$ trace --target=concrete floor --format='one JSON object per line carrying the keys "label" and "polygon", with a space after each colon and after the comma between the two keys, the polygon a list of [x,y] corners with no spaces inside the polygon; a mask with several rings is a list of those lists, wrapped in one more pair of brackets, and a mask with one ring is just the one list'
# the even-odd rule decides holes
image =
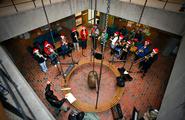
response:
{"label": "concrete floor", "polygon": [[[120,103],[125,117],[129,120],[132,114],[133,107],[136,107],[139,111],[140,117],[146,112],[149,107],[153,107],[159,109],[162,101],[163,97],[173,65],[175,58],[170,56],[166,57],[161,54],[159,56],[159,60],[153,64],[151,68],[143,79],[141,78],[141,74],[137,73],[138,69],[137,70],[137,65],[133,67],[131,75],[134,79],[131,81],[126,82],[124,89],[124,93],[121,98],[119,102]],[[49,105],[44,96],[44,90],[46,86],[45,74],[41,72],[37,63],[30,54],[27,50],[28,46],[31,46],[34,38],[37,36],[37,31],[35,31],[31,34],[32,38],[28,40],[14,39],[9,40],[3,43],[3,44],[11,54],[9,55],[13,58],[16,65],[26,79],[29,84],[54,116],[54,108]],[[86,76],[88,73],[83,67],[79,69],[78,76],[72,75],[71,80],[69,86],[72,87],[72,91],[77,98],[86,101],[95,95],[93,93],[88,93],[89,92],[88,88],[86,84],[82,84],[82,79],[77,80],[77,77]],[[49,69],[47,75],[48,80],[52,81],[52,88],[59,99],[60,98],[64,98],[64,94],[61,90],[62,86],[64,85],[64,81],[60,75],[56,80],[56,77],[58,73],[58,69],[51,65],[50,61],[48,59],[47,64]],[[88,46],[84,53],[87,57],[81,56],[81,50],[72,52],[75,60],[90,60],[90,49],[91,43],[88,39]],[[99,92],[103,92],[104,94],[101,99],[105,100],[110,99],[114,92],[114,86],[107,87],[106,83],[101,83],[103,89]],[[101,120],[113,120],[112,114],[110,109],[103,112],[97,113]],[[69,112],[66,113],[63,112],[55,119],[60,120],[66,120]],[[110,53],[110,49],[106,47],[105,56],[105,61],[107,61],[111,58]],[[103,74],[103,78],[106,79],[110,77],[110,81],[116,77],[114,75],[109,77],[109,74]],[[61,62],[70,62],[72,58],[67,57],[64,59],[60,58]],[[130,61],[131,55],[129,58],[125,66],[127,70],[130,66]],[[114,66],[116,68],[122,66],[122,63],[115,63]],[[69,38],[69,31],[65,31],[68,38]],[[69,106],[73,108],[70,104],[66,103],[65,106]],[[91,98],[90,105],[94,102]],[[67,66],[63,66],[64,70],[68,67]],[[111,83],[115,85],[115,80]],[[88,98],[86,95],[87,93],[90,96]],[[158,40],[160,41],[160,35]],[[86,71],[85,73],[82,71]],[[76,82],[72,82],[76,80]]]}

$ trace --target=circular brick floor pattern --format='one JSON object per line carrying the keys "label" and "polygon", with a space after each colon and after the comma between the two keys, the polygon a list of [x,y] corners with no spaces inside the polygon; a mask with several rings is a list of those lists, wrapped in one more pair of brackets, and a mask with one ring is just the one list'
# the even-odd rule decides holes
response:
{"label": "circular brick floor pattern", "polygon": [[[69,79],[69,81],[68,85],[72,88],[71,89],[72,94],[78,99],[72,105],[78,109],[82,111],[89,112],[100,112],[105,111],[109,109],[114,105],[119,102],[119,100],[121,97],[123,93],[123,88],[117,87],[116,84],[116,78],[119,74],[117,70],[111,65],[107,63],[104,62],[104,63],[102,71],[102,77],[100,85],[99,100],[97,109],[95,109],[96,98],[97,94],[96,93],[96,89],[91,89],[88,87],[88,83],[87,81],[89,72],[92,71],[92,63],[83,63],[77,66],[71,73],[68,79]],[[99,75],[100,69],[100,63],[96,63],[95,66],[95,70]]]}

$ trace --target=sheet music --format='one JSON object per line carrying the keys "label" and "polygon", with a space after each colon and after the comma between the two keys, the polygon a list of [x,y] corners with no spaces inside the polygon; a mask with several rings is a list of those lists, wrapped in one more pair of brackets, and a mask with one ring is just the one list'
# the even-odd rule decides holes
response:
{"label": "sheet music", "polygon": [[76,101],[76,99],[73,95],[72,93],[67,93],[65,96],[65,97],[69,102],[69,103],[73,104],[72,103]]}

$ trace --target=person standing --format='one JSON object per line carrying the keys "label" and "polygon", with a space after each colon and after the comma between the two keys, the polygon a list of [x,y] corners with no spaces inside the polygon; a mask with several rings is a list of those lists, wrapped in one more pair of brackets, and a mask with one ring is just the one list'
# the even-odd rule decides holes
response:
{"label": "person standing", "polygon": [[40,53],[38,48],[34,48],[33,50],[33,54],[34,58],[38,63],[39,64],[42,71],[46,73],[48,70],[47,65],[46,67],[46,62],[44,62],[48,59],[45,57]]}
{"label": "person standing", "polygon": [[134,60],[136,60],[143,57],[149,53],[150,49],[149,46],[150,48],[150,40],[148,39],[147,38],[144,42],[144,46],[143,44],[138,46],[138,48],[135,54],[135,56]]}
{"label": "person standing", "polygon": [[144,58],[139,64],[139,68],[141,73],[142,72],[143,73],[142,78],[144,77],[148,70],[154,62],[158,59],[158,55],[159,49],[158,48],[154,48],[152,51],[152,53],[151,51],[148,55],[144,56]]}
{"label": "person standing", "polygon": [[80,32],[82,43],[82,49],[86,49],[87,47],[87,42],[88,32],[86,28],[87,27],[82,26],[82,30]]}
{"label": "person standing", "polygon": [[69,48],[68,43],[65,36],[63,35],[61,35],[61,45],[59,55],[62,55],[65,60],[65,55],[67,55],[68,57],[72,57],[69,55],[72,51],[73,50]]}
{"label": "person standing", "polygon": [[97,47],[97,41],[99,34],[99,30],[97,25],[95,24],[91,30],[91,35],[93,48],[94,49],[98,48]]}
{"label": "person standing", "polygon": [[105,29],[101,34],[99,38],[101,46],[101,51],[103,50],[103,46],[104,44],[106,48],[106,44],[108,40],[109,36],[107,32],[106,31]]}
{"label": "person standing", "polygon": [[74,28],[73,27],[71,34],[71,39],[72,39],[75,50],[78,50],[79,52],[79,41],[78,37],[79,39],[79,34],[77,30]]}

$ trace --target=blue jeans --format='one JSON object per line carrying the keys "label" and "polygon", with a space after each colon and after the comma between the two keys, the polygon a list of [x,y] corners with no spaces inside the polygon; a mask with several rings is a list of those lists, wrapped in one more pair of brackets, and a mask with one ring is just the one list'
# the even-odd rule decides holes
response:
{"label": "blue jeans", "polygon": [[39,64],[41,68],[42,71],[46,73],[48,69],[46,65],[46,64],[45,60],[44,62]]}

